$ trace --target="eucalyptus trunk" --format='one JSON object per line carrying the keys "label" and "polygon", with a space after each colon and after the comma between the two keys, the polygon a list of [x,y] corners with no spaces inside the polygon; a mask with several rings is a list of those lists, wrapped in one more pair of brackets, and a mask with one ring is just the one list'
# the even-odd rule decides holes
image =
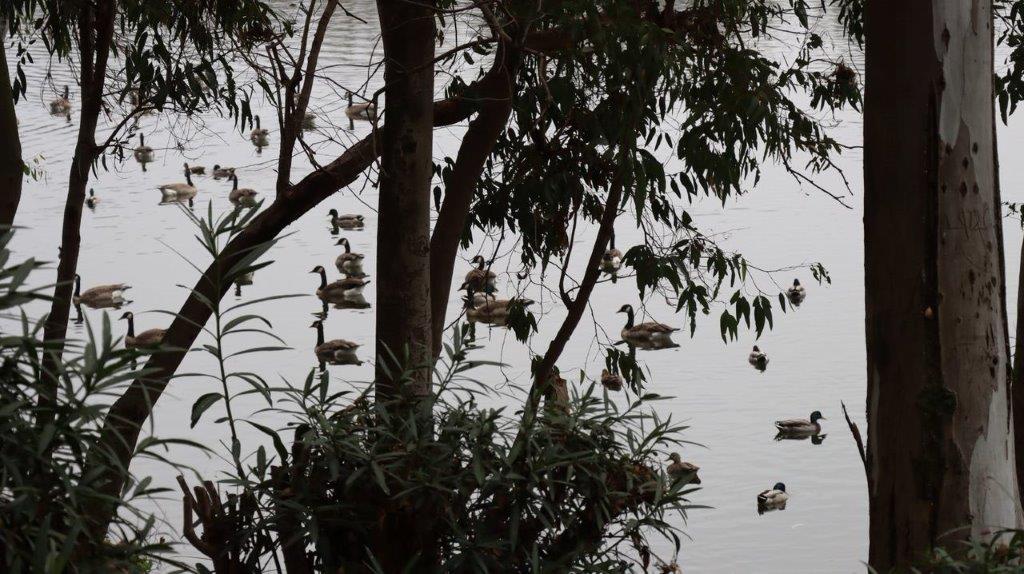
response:
{"label": "eucalyptus trunk", "polygon": [[[7,63],[4,42],[0,42],[0,226],[12,226],[20,201],[24,171],[24,166],[12,87]],[[0,29],[4,29],[4,23],[0,20]]]}
{"label": "eucalyptus trunk", "polygon": [[435,34],[434,9],[430,2],[415,3],[380,0],[378,4],[385,60],[385,124],[381,131],[381,163],[378,212],[376,347],[378,394],[389,398],[404,395],[422,396],[428,393],[431,373],[430,243],[430,185],[432,174],[433,94],[433,65]]}
{"label": "eucalyptus trunk", "polygon": [[993,527],[1021,527],[1022,517],[1015,466],[1013,417],[1009,396],[1009,367],[999,191],[996,174],[993,115],[993,22],[991,1],[925,0],[898,2],[867,0],[864,149],[868,447],[867,452],[870,504],[870,565],[880,571],[911,565],[936,545],[951,546],[961,537],[988,535]]}

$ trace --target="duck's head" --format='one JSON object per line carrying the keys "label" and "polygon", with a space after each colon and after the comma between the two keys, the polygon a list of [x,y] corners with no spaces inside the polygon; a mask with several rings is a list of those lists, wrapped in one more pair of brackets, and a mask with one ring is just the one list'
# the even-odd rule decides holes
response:
{"label": "duck's head", "polygon": [[753,352],[757,353],[761,352],[758,346],[756,345],[754,345],[752,349]]}
{"label": "duck's head", "polygon": [[132,319],[134,314],[130,311],[126,311],[120,318],[120,320]]}
{"label": "duck's head", "polygon": [[798,287],[801,285],[799,279],[794,278],[793,285],[794,287]]}
{"label": "duck's head", "polygon": [[214,164],[213,169],[214,171],[219,170],[221,166],[218,164]]}
{"label": "duck's head", "polygon": [[339,215],[337,210],[332,208],[332,209],[329,210],[328,214],[333,218],[337,218],[338,216]]}
{"label": "duck's head", "polygon": [[319,265],[311,269],[310,273],[318,273],[322,274],[326,272],[323,266]]}
{"label": "duck's head", "polygon": [[812,412],[810,416],[810,419],[812,423],[816,422],[819,420],[823,420],[826,418],[820,413],[822,412],[815,410],[817,411]]}
{"label": "duck's head", "polygon": [[681,462],[681,456],[677,453],[674,452],[669,455],[669,459],[668,460],[672,462],[677,463]]}
{"label": "duck's head", "polygon": [[628,304],[624,304],[617,312],[618,313],[631,313],[634,311],[633,310],[632,306]]}
{"label": "duck's head", "polygon": [[786,487],[784,483],[780,482],[777,482],[773,487],[773,489],[778,491],[785,492],[786,492]]}

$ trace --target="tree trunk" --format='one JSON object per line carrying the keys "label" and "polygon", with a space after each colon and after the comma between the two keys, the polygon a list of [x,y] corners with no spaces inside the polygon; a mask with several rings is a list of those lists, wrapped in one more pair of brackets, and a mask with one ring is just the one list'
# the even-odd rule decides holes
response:
{"label": "tree trunk", "polygon": [[[386,122],[381,134],[381,164],[378,211],[376,350],[378,396],[395,397],[405,391],[418,397],[429,393],[431,367],[430,254],[430,186],[432,171],[434,21],[432,2],[415,3],[378,0],[385,61]],[[406,384],[402,377],[411,377]]]}
{"label": "tree trunk", "polygon": [[[911,564],[936,544],[949,545],[965,535],[984,536],[993,527],[1020,527],[1023,518],[1017,488],[1005,323],[1004,276],[1000,259],[1001,223],[994,154],[992,71],[992,1],[925,0],[903,3],[868,0],[866,18],[866,83],[864,145],[868,449],[870,505],[870,565],[880,571]],[[965,526],[950,537],[940,537]]]}
{"label": "tree trunk", "polygon": [[[13,92],[7,64],[4,42],[0,42],[0,226],[12,226],[20,201],[24,170]],[[5,24],[0,19],[0,28]]]}

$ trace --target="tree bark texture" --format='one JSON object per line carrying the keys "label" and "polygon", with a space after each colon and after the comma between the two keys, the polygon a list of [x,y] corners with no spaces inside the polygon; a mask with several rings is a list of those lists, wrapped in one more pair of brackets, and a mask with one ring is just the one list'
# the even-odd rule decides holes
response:
{"label": "tree bark texture", "polygon": [[913,563],[937,543],[947,546],[968,535],[983,536],[995,527],[1020,527],[1023,520],[1017,487],[1005,320],[1004,273],[1001,258],[1001,224],[993,132],[992,49],[993,36],[991,1],[928,0],[900,3],[868,0],[864,148],[868,448],[870,511],[870,565],[881,571]]}
{"label": "tree bark texture", "polygon": [[[396,396],[405,390],[420,397],[429,393],[431,350],[430,255],[430,185],[432,174],[433,97],[433,64],[435,36],[434,10],[431,2],[414,2],[378,0],[385,61],[385,124],[381,131],[381,166],[378,208],[376,348],[378,396]],[[402,389],[403,369],[410,378],[408,389]],[[392,357],[398,357],[404,364],[396,364]]]}
{"label": "tree bark texture", "polygon": [[24,166],[13,93],[7,62],[4,43],[0,41],[0,226],[9,226],[13,224],[20,201],[24,172]]}

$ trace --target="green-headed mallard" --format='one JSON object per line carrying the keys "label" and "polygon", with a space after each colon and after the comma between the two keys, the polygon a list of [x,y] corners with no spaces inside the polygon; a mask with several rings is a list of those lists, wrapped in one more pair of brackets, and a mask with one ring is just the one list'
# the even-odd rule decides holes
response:
{"label": "green-headed mallard", "polygon": [[344,246],[345,251],[337,257],[335,262],[338,270],[342,273],[351,276],[359,276],[363,275],[362,262],[364,258],[363,254],[352,252],[350,244],[347,238],[340,238],[335,245]]}
{"label": "green-headed mallard", "polygon": [[671,462],[666,469],[667,474],[675,481],[684,480],[689,484],[702,484],[698,475],[699,467],[689,462],[683,461],[678,453],[671,453],[668,460]]}
{"label": "green-headed mallard", "polygon": [[357,214],[339,214],[337,210],[332,208],[328,213],[333,227],[348,229],[355,229],[364,227],[364,216]]}
{"label": "green-headed mallard", "polygon": [[97,308],[114,307],[124,303],[124,299],[125,291],[130,290],[130,285],[122,283],[98,285],[81,292],[81,279],[80,275],[76,274],[75,279],[73,299],[73,303],[78,304],[83,304],[92,308]]}
{"label": "green-headed mallard", "polygon": [[774,510],[784,510],[789,497],[784,483],[778,482],[770,489],[763,491],[757,495],[758,510],[759,514]]}
{"label": "green-headed mallard", "polygon": [[135,335],[134,316],[132,312],[127,312],[120,318],[128,321],[128,330],[125,339],[125,347],[130,349],[139,348],[145,348],[149,349],[157,347],[161,344],[166,333],[166,329],[153,328]]}
{"label": "green-headed mallard", "polygon": [[820,434],[821,426],[818,421],[825,419],[820,412],[816,410],[810,414],[810,419],[792,419],[775,421],[775,425],[781,434],[807,436]]}
{"label": "green-headed mallard", "polygon": [[756,369],[762,372],[766,370],[769,360],[768,356],[764,352],[760,350],[758,346],[754,345],[751,352],[748,357],[748,363]]}
{"label": "green-headed mallard", "polygon": [[158,187],[162,194],[164,200],[180,200],[190,198],[196,195],[198,190],[192,183],[191,174],[187,162],[184,166],[184,172],[186,183],[176,183],[164,184]]}
{"label": "green-headed mallard", "polygon": [[803,302],[806,297],[806,292],[804,287],[800,283],[799,279],[794,279],[793,284],[787,291],[787,297],[791,304],[795,306],[799,306]]}
{"label": "green-headed mallard", "polygon": [[617,313],[627,313],[627,321],[620,333],[623,340],[629,344],[644,347],[656,347],[660,348],[678,346],[671,340],[671,334],[679,330],[657,322],[649,322],[634,324],[635,314],[631,305],[625,303]]}
{"label": "green-headed mallard", "polygon": [[316,291],[316,295],[321,299],[329,301],[361,294],[364,286],[369,283],[369,280],[355,277],[348,277],[329,283],[327,281],[325,268],[318,265],[310,273],[319,273],[321,280],[320,286]]}
{"label": "green-headed mallard", "polygon": [[256,202],[258,194],[254,189],[248,188],[238,188],[238,178],[236,174],[232,173],[230,177],[232,181],[232,189],[229,193],[229,199],[233,204],[248,205],[254,205]]}
{"label": "green-headed mallard", "polygon": [[333,363],[350,364],[359,362],[356,353],[359,345],[353,342],[341,339],[333,339],[325,342],[324,337],[323,324],[323,320],[317,320],[310,326],[317,330],[317,340],[314,351],[318,359]]}

